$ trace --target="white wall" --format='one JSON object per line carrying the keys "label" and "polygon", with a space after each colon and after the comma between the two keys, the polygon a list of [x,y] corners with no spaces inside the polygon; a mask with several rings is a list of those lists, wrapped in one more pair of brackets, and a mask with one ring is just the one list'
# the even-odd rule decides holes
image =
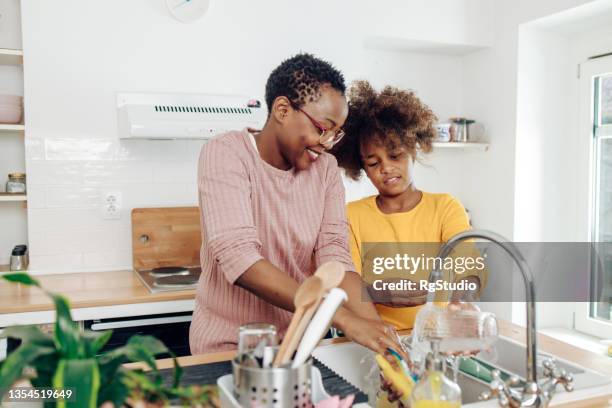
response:
{"label": "white wall", "polygon": [[570,88],[577,82],[576,67],[570,64],[568,39],[548,31],[525,27],[520,29],[518,81],[515,189],[515,227],[514,236],[516,241],[571,241],[571,223],[566,214],[574,214],[572,203],[576,198],[572,189],[574,172],[571,157],[575,150],[573,137],[566,124],[570,115]]}
{"label": "white wall", "polygon": [[[115,93],[119,91],[156,91],[248,94],[263,100],[264,85],[269,72],[283,59],[299,51],[308,51],[330,60],[345,73],[347,80],[367,78],[378,86],[389,83],[418,90],[419,95],[443,118],[462,112],[461,57],[365,50],[363,43],[372,26],[394,29],[384,35],[425,37],[447,42],[470,41],[476,44],[487,44],[489,37],[489,0],[447,0],[403,2],[317,1],[300,4],[281,1],[255,2],[245,0],[213,1],[206,17],[192,25],[176,22],[168,14],[163,0],[102,1],[88,2],[73,0],[31,0],[22,3],[27,127],[26,155],[28,179],[28,223],[32,270],[51,271],[130,268],[131,262],[129,209],[136,207],[196,205],[195,166],[201,143],[196,141],[118,141],[116,128]],[[120,191],[123,196],[123,212],[120,221],[103,220],[100,211],[101,197],[108,191]],[[354,199],[370,192],[366,184],[349,184],[348,198]]]}

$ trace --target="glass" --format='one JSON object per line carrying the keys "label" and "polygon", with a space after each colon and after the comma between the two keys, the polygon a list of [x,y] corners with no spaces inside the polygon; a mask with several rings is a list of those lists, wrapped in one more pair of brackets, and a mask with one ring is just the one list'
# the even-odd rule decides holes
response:
{"label": "glass", "polygon": [[276,327],[274,325],[265,323],[251,323],[240,326],[238,340],[238,355],[242,356],[246,354],[254,354],[258,349],[262,354],[265,347],[271,346],[273,347],[278,345],[278,340]]}
{"label": "glass", "polygon": [[328,149],[330,149],[344,137],[345,133],[343,129],[339,129],[338,131],[334,131],[326,128],[311,116],[307,112],[300,108],[295,108],[304,114],[311,122],[317,129],[320,132],[319,143]]}
{"label": "glass", "polygon": [[492,348],[498,337],[498,331],[497,322],[494,314],[480,311],[475,307],[471,310],[450,308],[445,306],[439,306],[429,303],[419,311],[416,317],[413,330],[412,351],[423,354],[430,352],[429,348],[432,341],[437,341],[439,345],[439,352],[444,355],[469,354]]}
{"label": "glass", "polygon": [[[608,73],[594,77],[594,135],[594,199],[592,235],[594,242],[612,242],[612,74]],[[592,284],[591,291],[590,317],[600,319],[608,322],[612,321],[612,253],[608,250],[608,246],[601,246],[605,249],[599,254],[600,258],[593,261],[591,267]]]}

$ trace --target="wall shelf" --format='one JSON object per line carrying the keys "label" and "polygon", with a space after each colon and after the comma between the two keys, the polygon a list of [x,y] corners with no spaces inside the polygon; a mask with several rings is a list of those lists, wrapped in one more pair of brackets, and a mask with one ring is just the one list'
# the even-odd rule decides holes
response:
{"label": "wall shelf", "polygon": [[486,49],[490,45],[477,44],[455,43],[426,40],[410,38],[405,38],[381,36],[369,36],[365,38],[363,43],[365,48],[419,53],[430,54],[436,54],[452,56],[459,56]]}
{"label": "wall shelf", "polygon": [[458,142],[434,142],[433,145],[434,150],[439,149],[465,149],[476,150],[486,152],[489,148],[489,143],[481,142],[466,142],[462,143]]}
{"label": "wall shelf", "polygon": [[0,193],[0,202],[22,202],[27,201],[27,195],[25,194],[4,193],[3,193]]}
{"label": "wall shelf", "polygon": [[0,48],[0,64],[5,65],[23,65],[23,51],[21,50],[8,49]]}
{"label": "wall shelf", "polygon": [[0,124],[0,132],[1,134],[10,133],[24,133],[25,129],[25,125],[19,124]]}

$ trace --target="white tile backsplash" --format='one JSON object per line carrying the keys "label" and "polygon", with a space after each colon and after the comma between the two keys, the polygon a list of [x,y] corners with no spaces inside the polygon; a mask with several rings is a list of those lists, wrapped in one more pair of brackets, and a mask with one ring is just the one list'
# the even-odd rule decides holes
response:
{"label": "white tile backsplash", "polygon": [[79,138],[51,138],[45,140],[45,158],[48,160],[112,160],[116,157],[116,153],[118,148],[118,139]]}
{"label": "white tile backsplash", "polygon": [[61,161],[53,161],[37,160],[31,162],[28,166],[27,179],[28,185],[37,184],[47,185],[51,184],[62,185],[66,184],[75,185],[83,184],[83,164],[79,162]]}
{"label": "white tile backsplash", "polygon": [[34,138],[26,136],[24,141],[25,147],[26,157],[30,160],[41,160],[45,159],[44,143],[44,139],[38,138]]}
{"label": "white tile backsplash", "polygon": [[120,140],[117,145],[115,158],[118,160],[167,161],[177,161],[186,160],[186,141],[182,140],[137,140],[127,139],[125,140]]}
{"label": "white tile backsplash", "polygon": [[61,253],[54,255],[40,255],[36,253],[34,248],[32,248],[29,270],[34,271],[44,271],[60,273],[74,271],[83,271],[91,268],[83,264],[83,254],[71,252],[67,249]]}
{"label": "white tile backsplash", "polygon": [[83,253],[83,264],[89,269],[132,269],[132,260],[131,251],[116,250],[118,251],[106,252]]}
{"label": "white tile backsplash", "polygon": [[99,217],[99,209],[59,208],[48,209],[44,208],[41,209],[33,209],[29,211],[28,218],[30,225],[30,230],[36,233],[41,233],[60,230],[77,226],[86,229],[93,229],[102,228],[109,222]]}
{"label": "white tile backsplash", "polygon": [[196,183],[197,175],[197,164],[194,162],[158,162],[153,165],[153,181],[156,183]]}
{"label": "white tile backsplash", "polygon": [[74,234],[80,237],[80,241],[77,247],[80,252],[86,253],[105,252],[116,252],[122,250],[127,250],[127,248],[119,248],[118,244],[119,238],[119,230],[118,226],[110,224],[104,228],[92,230],[82,230]]}
{"label": "white tile backsplash", "polygon": [[91,187],[74,186],[52,185],[46,185],[46,204],[48,208],[60,208],[64,207],[83,208],[91,208],[99,205],[100,197],[100,192],[97,188]]}
{"label": "white tile backsplash", "polygon": [[187,140],[186,143],[186,151],[187,155],[186,158],[189,161],[196,162],[198,161],[202,146],[206,143],[206,140]]}
{"label": "white tile backsplash", "polygon": [[[58,272],[69,270],[90,270],[130,268],[132,263],[131,234],[131,209],[141,207],[197,206],[197,162],[201,148],[205,141],[155,140],[127,140],[82,137],[57,137],[30,139],[26,140],[26,153],[28,181],[28,218],[30,242],[31,270]],[[119,219],[107,220],[103,218],[103,196],[110,191],[122,193],[122,206]]]}
{"label": "white tile backsplash", "polygon": [[[45,185],[33,185],[28,182],[27,189],[27,202],[28,212],[32,210],[46,208],[46,204]],[[27,176],[31,175],[28,170]],[[25,168],[29,169],[29,165]]]}
{"label": "white tile backsplash", "polygon": [[152,172],[153,166],[150,162],[140,162],[92,161],[86,163],[82,168],[84,184],[98,184],[121,183],[129,184],[134,183],[151,183],[153,180]]}

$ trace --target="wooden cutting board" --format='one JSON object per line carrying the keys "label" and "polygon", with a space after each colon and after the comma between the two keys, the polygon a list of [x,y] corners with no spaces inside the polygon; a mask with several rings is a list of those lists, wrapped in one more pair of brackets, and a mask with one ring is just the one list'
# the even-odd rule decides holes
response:
{"label": "wooden cutting board", "polygon": [[200,266],[200,254],[201,240],[199,212],[199,207],[177,207],[173,208],[134,208],[131,213],[132,231],[133,266],[137,270],[147,270],[158,267],[167,266],[174,266],[195,267]]}

